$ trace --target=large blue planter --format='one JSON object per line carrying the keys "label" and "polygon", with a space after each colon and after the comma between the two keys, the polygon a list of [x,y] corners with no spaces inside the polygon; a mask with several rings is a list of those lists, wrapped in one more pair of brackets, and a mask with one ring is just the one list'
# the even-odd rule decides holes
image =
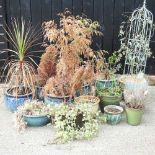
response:
{"label": "large blue planter", "polygon": [[97,89],[102,89],[112,87],[113,80],[95,80],[95,85]]}
{"label": "large blue planter", "polygon": [[4,100],[7,107],[10,111],[15,112],[16,111],[18,106],[22,106],[26,100],[32,100],[32,93],[24,95],[15,96],[8,94],[9,88],[4,95]]}
{"label": "large blue planter", "polygon": [[40,114],[40,116],[36,116],[24,115],[23,118],[25,122],[26,122],[28,126],[42,126],[46,125],[50,122],[50,118],[49,117],[45,115],[41,116]]}
{"label": "large blue planter", "polygon": [[47,96],[44,96],[44,102],[45,104],[56,105],[66,102],[71,102],[71,100],[69,96],[59,97],[54,97],[49,95],[45,95]]}

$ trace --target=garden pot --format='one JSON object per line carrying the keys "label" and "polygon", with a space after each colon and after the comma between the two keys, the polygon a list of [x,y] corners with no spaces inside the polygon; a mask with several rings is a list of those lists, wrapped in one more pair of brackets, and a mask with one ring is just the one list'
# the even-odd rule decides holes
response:
{"label": "garden pot", "polygon": [[96,113],[97,113],[99,109],[99,105],[100,99],[98,97],[92,96],[78,96],[80,97],[76,97],[74,100],[76,104],[80,104],[85,103],[92,104],[92,109],[96,115]]}
{"label": "garden pot", "polygon": [[43,101],[44,98],[43,93],[42,91],[43,87],[37,86],[35,88],[35,95],[38,100]]}
{"label": "garden pot", "polygon": [[27,94],[23,95],[14,96],[10,94],[9,93],[10,88],[9,90],[8,88],[4,95],[4,101],[7,107],[10,111],[15,112],[16,111],[18,106],[22,106],[26,100],[32,100],[32,93]]}
{"label": "garden pot", "polygon": [[100,107],[102,112],[105,112],[103,110],[105,106],[110,105],[120,105],[120,101],[122,100],[122,96],[113,96],[101,95],[103,96],[99,96],[100,100]]}
{"label": "garden pot", "polygon": [[79,97],[80,95],[89,95],[89,94],[91,90],[90,91],[90,86],[88,85],[86,85],[82,87],[83,94],[80,94],[80,91],[78,89],[76,92],[76,96]]}
{"label": "garden pot", "polygon": [[60,97],[62,96],[58,97],[54,97],[49,95],[45,95],[47,96],[44,96],[44,102],[45,104],[56,105],[66,102],[71,102],[71,100],[69,96]]}
{"label": "garden pot", "polygon": [[50,122],[50,118],[48,116],[44,115],[35,116],[31,115],[24,115],[23,118],[25,122],[26,122],[28,126],[42,126],[46,125]]}
{"label": "garden pot", "polygon": [[105,107],[104,108],[104,114],[106,118],[108,124],[115,125],[119,123],[120,123],[120,122],[122,119],[123,108],[121,106],[109,105]]}
{"label": "garden pot", "polygon": [[127,120],[128,124],[135,126],[140,124],[142,119],[143,111],[143,109],[135,109],[126,107],[126,112]]}
{"label": "garden pot", "polygon": [[95,80],[95,83],[96,89],[99,89],[97,90],[102,89],[112,87],[113,80]]}

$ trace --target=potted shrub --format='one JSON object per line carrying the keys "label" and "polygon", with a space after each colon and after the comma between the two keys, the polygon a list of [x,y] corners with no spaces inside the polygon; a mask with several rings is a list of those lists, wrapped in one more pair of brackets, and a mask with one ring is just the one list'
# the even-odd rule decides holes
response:
{"label": "potted shrub", "polygon": [[144,114],[144,104],[146,96],[148,92],[148,86],[147,82],[143,76],[141,75],[143,74],[140,74],[136,76],[130,76],[130,79],[126,79],[125,82],[124,98],[125,100],[125,107],[127,118],[127,120],[128,124],[133,125],[139,125],[141,123],[143,112]]}
{"label": "potted shrub", "polygon": [[112,87],[112,86],[114,82],[112,81],[117,80],[113,78],[114,73],[120,69],[121,65],[120,66],[119,62],[122,56],[122,54],[120,54],[120,51],[116,51],[109,57],[107,63],[105,58],[104,58],[106,51],[103,51],[99,50],[101,51],[97,52],[94,58],[95,64],[96,64],[96,68],[95,81],[96,89],[102,89]]}
{"label": "potted shrub", "polygon": [[93,22],[89,19],[83,17],[75,16],[71,15],[67,10],[64,14],[60,14],[60,24],[61,25],[57,26],[54,21],[50,21],[43,24],[44,38],[46,42],[45,47],[46,45],[46,52],[42,55],[40,63],[38,69],[38,73],[41,79],[45,81],[44,91],[45,97],[44,95],[44,100],[46,104],[58,104],[63,102],[67,102],[71,100],[73,96],[76,96],[77,91],[82,92],[79,94],[82,94],[84,84],[87,84],[86,87],[89,85],[91,86],[93,82],[94,78],[94,67],[92,61],[92,56],[94,55],[94,51],[91,49],[92,37],[94,34],[98,35],[102,34],[97,30],[100,27],[98,22]]}
{"label": "potted shrub", "polygon": [[64,143],[75,140],[88,139],[90,139],[96,136],[98,131],[99,125],[98,117],[98,113],[97,112],[94,116],[94,110],[92,109],[92,105],[88,103],[84,103],[82,104],[77,104],[73,105],[61,104],[56,107],[55,114],[54,125],[56,129],[56,136],[54,140],[48,142],[51,143]]}
{"label": "potted shrub", "polygon": [[121,86],[120,87],[119,83],[115,82],[112,83],[116,83],[111,87],[97,90],[97,96],[99,96],[100,100],[101,111],[103,111],[104,107],[108,105],[119,105],[121,100],[122,100],[122,94],[123,92]]}
{"label": "potted shrub", "polygon": [[11,59],[4,69],[4,73],[7,69],[7,74],[6,78],[5,83],[8,88],[5,92],[4,96],[6,105],[12,112],[16,111],[18,106],[23,104],[25,100],[30,99],[31,99],[35,92],[35,83],[34,76],[36,72],[35,71],[35,67],[34,69],[33,63],[35,63],[32,58],[32,53],[30,52],[30,48],[35,45],[36,41],[39,39],[40,33],[34,31],[36,30],[31,27],[31,23],[26,23],[22,18],[20,23],[18,20],[14,19],[11,24],[13,28],[9,28],[7,25],[5,30],[9,41],[13,47],[13,50],[9,49],[8,49],[4,52],[11,52]]}
{"label": "potted shrub", "polygon": [[99,105],[100,99],[98,97],[92,96],[78,96],[80,97],[76,97],[74,101],[75,101],[76,104],[82,104],[87,103],[91,105],[92,105],[92,110],[94,110],[95,115],[97,113],[99,109]]}
{"label": "potted shrub", "polygon": [[120,123],[120,122],[122,119],[122,114],[124,110],[123,109],[121,106],[111,105],[107,105],[109,106],[105,106],[104,109],[104,114],[106,118],[108,124],[115,125],[119,123]]}
{"label": "potted shrub", "polygon": [[50,121],[51,108],[50,107],[46,105],[42,102],[35,100],[31,101],[27,100],[24,105],[20,106],[16,112],[16,122],[18,126],[18,129],[21,130],[25,128],[27,126],[43,126],[49,123]]}

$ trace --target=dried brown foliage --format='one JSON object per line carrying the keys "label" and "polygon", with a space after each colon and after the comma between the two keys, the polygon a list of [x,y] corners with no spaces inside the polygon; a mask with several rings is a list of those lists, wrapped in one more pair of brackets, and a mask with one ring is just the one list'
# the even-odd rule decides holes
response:
{"label": "dried brown foliage", "polygon": [[46,51],[43,55],[38,69],[39,75],[45,81],[47,81],[45,87],[45,92],[51,95],[59,96],[70,95],[74,95],[76,90],[80,90],[83,84],[87,83],[91,84],[93,80],[94,76],[94,67],[90,56],[94,55],[94,51],[89,47],[92,43],[92,38],[93,34],[100,35],[102,34],[97,30],[100,26],[97,22],[93,22],[89,19],[77,16],[76,17],[71,15],[67,10],[64,14],[59,14],[60,18],[60,25],[58,26],[52,21],[46,22],[43,24],[44,36],[44,40],[48,42],[47,46]]}

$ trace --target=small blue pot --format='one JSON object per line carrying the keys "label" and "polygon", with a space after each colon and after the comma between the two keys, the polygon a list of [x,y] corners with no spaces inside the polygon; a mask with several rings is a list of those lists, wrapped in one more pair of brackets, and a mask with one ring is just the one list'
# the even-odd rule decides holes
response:
{"label": "small blue pot", "polygon": [[35,91],[35,95],[38,100],[43,101],[44,98],[43,93],[42,91],[43,87],[36,86]]}
{"label": "small blue pot", "polygon": [[50,122],[50,118],[45,115],[41,116],[40,114],[40,116],[36,116],[24,115],[23,118],[25,122],[26,122],[28,126],[37,126],[35,127],[39,126],[43,126],[46,125]]}
{"label": "small blue pot", "polygon": [[66,102],[71,102],[71,100],[69,96],[59,97],[53,97],[49,95],[45,96],[44,97],[44,102],[45,104],[56,105]]}
{"label": "small blue pot", "polygon": [[83,93],[84,94],[80,94],[80,93],[79,89],[77,92],[76,90],[76,97],[78,97],[82,95],[88,95],[89,95],[91,90],[90,91],[90,86],[88,85],[86,85],[82,87]]}
{"label": "small blue pot", "polygon": [[[109,105],[105,107],[104,108],[104,114],[106,118],[108,124],[115,125],[119,123],[120,123],[120,122],[122,119],[122,114],[124,110],[123,109],[121,106]],[[109,109],[113,109],[118,110],[118,112],[114,112],[107,110]]]}
{"label": "small blue pot", "polygon": [[4,95],[4,101],[7,107],[10,111],[15,112],[16,111],[18,106],[22,106],[26,100],[32,100],[32,93],[24,95],[15,96],[11,95],[8,93],[9,89],[8,89]]}
{"label": "small blue pot", "polygon": [[95,80],[95,85],[97,89],[102,89],[112,87],[113,80]]}

